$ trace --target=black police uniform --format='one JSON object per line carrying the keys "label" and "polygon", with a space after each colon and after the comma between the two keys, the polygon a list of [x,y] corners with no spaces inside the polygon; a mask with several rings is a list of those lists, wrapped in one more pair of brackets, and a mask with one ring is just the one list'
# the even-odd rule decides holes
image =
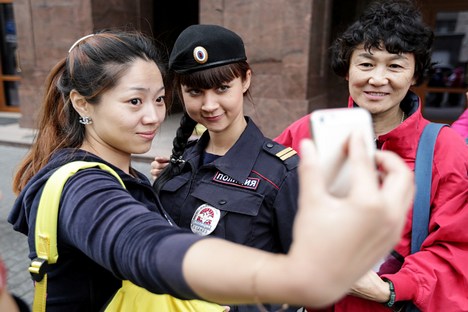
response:
{"label": "black police uniform", "polygon": [[[164,207],[179,226],[192,229],[192,231],[202,235],[212,235],[238,243],[272,252],[286,253],[291,245],[293,220],[297,210],[298,186],[297,168],[298,157],[293,149],[285,147],[264,137],[253,121],[246,117],[247,127],[237,141],[225,155],[214,160],[214,155],[204,153],[209,140],[209,134],[207,130],[199,140],[188,146],[183,156],[186,162],[182,165],[182,172],[164,184],[160,192],[160,197]],[[175,43],[169,59],[169,69],[182,75],[247,60],[244,44],[240,36],[223,27],[215,25],[191,25],[180,34]],[[231,306],[231,312],[258,312],[257,306],[253,305]],[[278,306],[265,305],[268,311],[276,311]],[[286,311],[296,311],[298,308],[290,308]],[[207,162],[207,157],[213,157]]]}
{"label": "black police uniform", "polygon": [[294,151],[264,137],[253,121],[246,117],[248,125],[234,146],[223,156],[203,166],[202,161],[204,150],[209,140],[209,135],[206,131],[197,142],[188,147],[184,154],[185,163],[182,169],[182,173],[166,183],[159,194],[164,207],[178,225],[185,228],[191,228],[192,219],[197,208],[205,204],[220,210],[220,220],[211,234],[237,243],[273,252],[286,253],[291,245],[293,220],[297,209],[298,186],[297,167],[299,158]]}

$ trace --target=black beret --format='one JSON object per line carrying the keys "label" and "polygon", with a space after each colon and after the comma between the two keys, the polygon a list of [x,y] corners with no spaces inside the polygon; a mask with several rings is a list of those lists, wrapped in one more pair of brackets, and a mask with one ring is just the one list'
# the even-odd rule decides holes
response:
{"label": "black beret", "polygon": [[178,73],[188,73],[237,62],[246,60],[245,48],[241,37],[235,33],[227,29],[217,25],[199,25],[192,25],[185,29],[178,37],[175,43],[169,59],[169,68]]}

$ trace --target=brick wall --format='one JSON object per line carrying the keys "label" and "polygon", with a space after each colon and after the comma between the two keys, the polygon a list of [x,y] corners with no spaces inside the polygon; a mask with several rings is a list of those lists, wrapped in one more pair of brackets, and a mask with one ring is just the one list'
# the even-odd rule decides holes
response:
{"label": "brick wall", "polygon": [[[199,23],[212,23],[222,25],[233,30],[242,36],[245,43],[249,62],[254,72],[251,90],[255,103],[247,103],[245,108],[267,136],[273,137],[280,133],[288,124],[314,109],[334,105],[330,104],[328,81],[329,77],[327,49],[329,45],[332,0],[297,0],[293,1],[279,0],[257,0],[253,1],[241,0],[199,0]],[[150,0],[131,1],[127,0],[15,0],[14,6],[18,35],[18,42],[22,73],[22,79],[20,87],[21,127],[35,128],[35,116],[42,97],[43,84],[50,69],[60,58],[65,57],[70,46],[76,39],[97,29],[108,27],[130,25],[139,29],[151,31],[154,3]],[[337,95],[334,90],[330,94]]]}

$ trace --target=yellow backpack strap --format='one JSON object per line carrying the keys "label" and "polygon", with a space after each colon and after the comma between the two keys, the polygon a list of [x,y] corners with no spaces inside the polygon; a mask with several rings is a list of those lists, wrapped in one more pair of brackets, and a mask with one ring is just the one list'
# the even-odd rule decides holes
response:
{"label": "yellow backpack strap", "polygon": [[45,185],[40,200],[37,212],[36,220],[35,239],[35,245],[37,258],[33,259],[29,268],[32,277],[35,282],[35,291],[33,307],[33,312],[44,312],[46,307],[47,283],[47,269],[48,265],[56,263],[58,258],[57,241],[57,227],[59,206],[60,200],[64,185],[69,178],[79,170],[93,167],[97,167],[114,175],[125,189],[125,186],[119,175],[110,167],[102,163],[81,161],[75,161],[64,165],[55,171],[49,178]]}

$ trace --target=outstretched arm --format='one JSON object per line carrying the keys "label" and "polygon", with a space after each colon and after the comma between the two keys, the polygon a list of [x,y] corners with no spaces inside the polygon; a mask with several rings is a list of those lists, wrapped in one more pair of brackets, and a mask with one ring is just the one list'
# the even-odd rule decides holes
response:
{"label": "outstretched arm", "polygon": [[191,288],[203,298],[217,302],[236,303],[251,303],[257,301],[273,303],[285,303],[317,307],[327,305],[337,300],[347,292],[353,284],[382,257],[389,252],[399,239],[407,211],[413,198],[414,190],[412,173],[400,158],[390,152],[377,151],[376,158],[377,167],[381,168],[381,185],[373,161],[366,155],[362,139],[357,135],[353,135],[349,144],[349,157],[352,164],[352,189],[346,198],[337,198],[327,193],[314,146],[308,139],[302,143],[302,156],[300,168],[300,185],[299,210],[295,220],[293,245],[287,255],[272,254],[216,239],[206,239],[195,243],[186,254],[183,264],[184,275]]}

